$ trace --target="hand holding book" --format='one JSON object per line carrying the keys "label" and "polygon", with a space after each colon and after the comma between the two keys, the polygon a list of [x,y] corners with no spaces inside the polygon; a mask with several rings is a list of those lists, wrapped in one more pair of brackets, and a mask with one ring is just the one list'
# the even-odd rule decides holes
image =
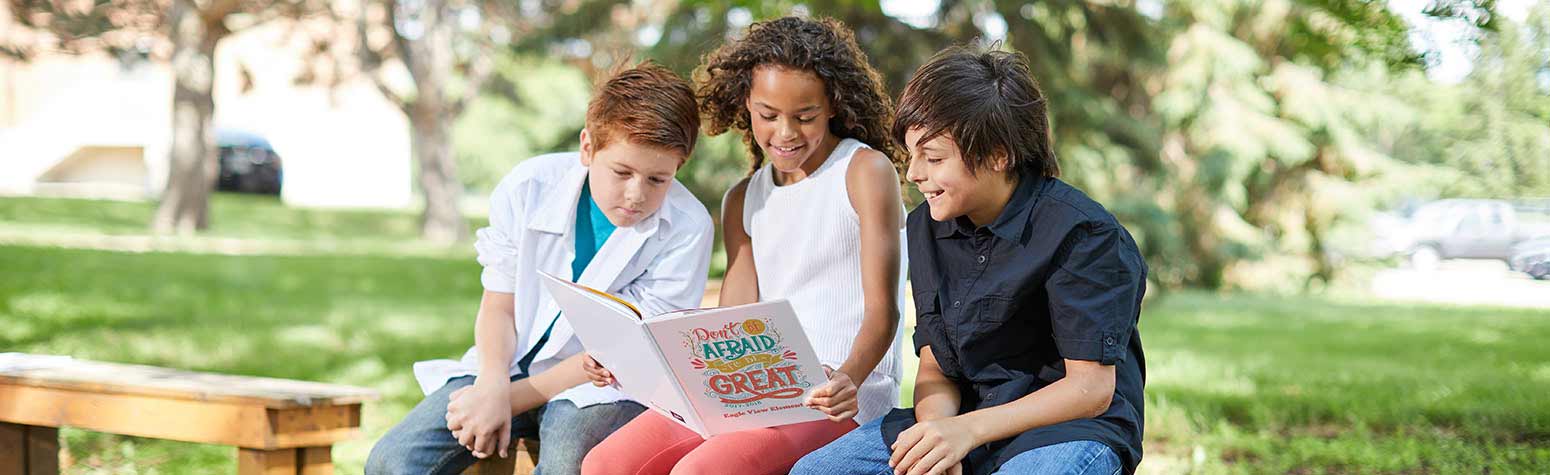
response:
{"label": "hand holding book", "polygon": [[807,399],[803,402],[804,406],[816,409],[824,413],[829,420],[836,422],[841,422],[852,418],[858,413],[857,386],[847,373],[835,370],[827,365],[822,365],[829,380],[811,392]]}
{"label": "hand holding book", "polygon": [[616,383],[612,373],[602,366],[597,360],[586,354],[583,354],[583,368],[593,385],[599,387],[603,387],[612,385]]}

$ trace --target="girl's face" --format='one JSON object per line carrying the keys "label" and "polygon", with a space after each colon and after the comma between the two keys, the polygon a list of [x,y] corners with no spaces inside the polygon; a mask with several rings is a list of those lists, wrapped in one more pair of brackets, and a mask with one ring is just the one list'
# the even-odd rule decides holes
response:
{"label": "girl's face", "polygon": [[829,130],[829,121],[834,115],[822,80],[813,71],[791,69],[778,66],[759,66],[753,71],[751,88],[747,106],[750,113],[752,133],[757,144],[775,169],[780,172],[815,171],[839,141]]}
{"label": "girl's face", "polygon": [[1004,158],[993,162],[992,169],[972,173],[950,134],[942,134],[922,144],[915,145],[925,133],[924,129],[916,127],[906,131],[905,139],[909,155],[909,165],[905,176],[928,201],[931,218],[942,223],[965,215],[977,226],[989,225],[998,217],[1017,185],[1006,178]]}
{"label": "girl's face", "polygon": [[611,223],[618,227],[630,227],[660,209],[670,189],[675,173],[686,158],[677,152],[667,149],[636,144],[622,138],[615,138],[601,149],[594,150],[587,130],[583,129],[580,139],[582,164],[588,168],[588,181],[593,200]]}

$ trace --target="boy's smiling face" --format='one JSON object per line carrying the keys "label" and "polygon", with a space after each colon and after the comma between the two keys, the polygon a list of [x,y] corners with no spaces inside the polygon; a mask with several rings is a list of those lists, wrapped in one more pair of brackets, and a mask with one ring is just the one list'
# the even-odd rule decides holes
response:
{"label": "boy's smiling face", "polygon": [[928,201],[931,218],[942,223],[966,215],[977,227],[991,224],[1005,206],[1016,186],[1016,181],[1007,179],[1005,157],[992,158],[990,168],[972,174],[957,145],[949,134],[943,133],[923,143],[918,143],[926,131],[918,127],[908,130],[904,136],[910,158],[906,177]]}
{"label": "boy's smiling face", "polygon": [[588,168],[588,181],[593,200],[611,223],[618,227],[632,226],[658,210],[665,200],[675,174],[686,158],[681,154],[669,149],[636,144],[615,136],[602,149],[594,149],[588,131],[584,129],[581,134],[581,163]]}

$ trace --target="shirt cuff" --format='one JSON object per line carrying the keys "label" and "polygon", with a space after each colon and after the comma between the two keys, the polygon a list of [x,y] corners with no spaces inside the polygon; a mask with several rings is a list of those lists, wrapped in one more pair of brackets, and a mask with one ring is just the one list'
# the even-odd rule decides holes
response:
{"label": "shirt cuff", "polygon": [[1098,339],[1094,340],[1084,339],[1056,338],[1055,341],[1060,354],[1063,358],[1076,360],[1095,361],[1105,365],[1115,365],[1125,359],[1125,342],[1121,335],[1113,332],[1101,332]]}

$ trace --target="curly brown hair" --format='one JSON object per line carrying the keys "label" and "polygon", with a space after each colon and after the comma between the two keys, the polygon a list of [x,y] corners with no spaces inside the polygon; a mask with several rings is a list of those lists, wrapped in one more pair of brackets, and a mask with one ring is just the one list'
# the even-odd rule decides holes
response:
{"label": "curly brown hair", "polygon": [[857,139],[885,155],[898,168],[902,163],[902,157],[889,137],[893,106],[879,74],[869,63],[850,29],[832,18],[814,18],[785,17],[751,24],[742,38],[725,44],[705,56],[694,76],[698,87],[699,105],[706,135],[715,136],[732,129],[741,132],[751,155],[751,171],[763,165],[764,157],[751,132],[751,117],[747,107],[754,70],[759,66],[772,65],[814,72],[823,82],[835,115],[829,121],[830,131],[840,137]]}

